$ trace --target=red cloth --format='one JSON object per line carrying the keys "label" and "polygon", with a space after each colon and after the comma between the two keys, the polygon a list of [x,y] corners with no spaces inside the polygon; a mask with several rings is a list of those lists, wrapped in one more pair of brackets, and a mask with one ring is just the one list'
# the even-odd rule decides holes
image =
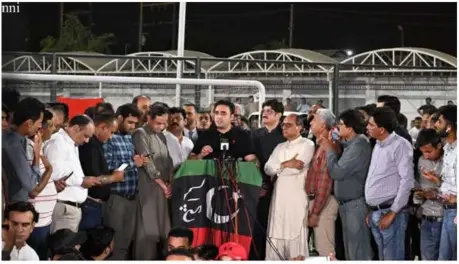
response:
{"label": "red cloth", "polygon": [[315,196],[312,212],[314,214],[320,215],[320,213],[328,200],[332,190],[333,186],[333,180],[329,177],[329,173],[326,164],[326,153],[323,149],[319,147],[316,152],[313,158],[309,169],[307,173],[306,184],[306,191],[308,195],[314,194]]}
{"label": "red cloth", "polygon": [[83,114],[88,107],[94,106],[98,104],[99,103],[103,102],[103,98],[76,98],[58,97],[56,101],[67,104],[69,108],[69,119],[70,119],[75,116],[81,114]]}

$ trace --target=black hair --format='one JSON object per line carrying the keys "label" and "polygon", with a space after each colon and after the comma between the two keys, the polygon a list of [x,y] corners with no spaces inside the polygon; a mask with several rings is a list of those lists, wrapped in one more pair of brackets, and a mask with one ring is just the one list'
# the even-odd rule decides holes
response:
{"label": "black hair", "polygon": [[87,126],[88,124],[92,123],[92,119],[89,117],[85,115],[75,115],[69,122],[69,127],[71,127],[77,125],[81,127]]}
{"label": "black hair", "polygon": [[126,104],[119,106],[116,112],[116,116],[122,116],[123,119],[125,119],[131,116],[132,117],[141,118],[142,114],[135,104],[127,103],[129,104]]}
{"label": "black hair", "polygon": [[339,119],[343,122],[346,127],[351,127],[357,135],[358,134],[362,134],[365,132],[366,126],[365,122],[364,117],[358,110],[354,109],[349,109],[339,114]]}
{"label": "black hair", "polygon": [[163,106],[159,106],[159,105],[154,106],[152,105],[149,110],[148,115],[149,116],[153,119],[154,119],[158,116],[163,116],[161,115],[167,114],[169,113],[169,109]]}
{"label": "black hair", "polygon": [[22,213],[31,212],[33,216],[33,223],[37,223],[39,218],[39,214],[35,209],[33,205],[29,202],[20,201],[18,202],[13,203],[6,205],[6,206],[4,210],[4,217],[9,220],[10,215],[9,217],[10,212],[18,212]]}
{"label": "black hair", "polygon": [[430,97],[426,97],[425,100],[428,101],[432,101],[432,98]]}
{"label": "black hair", "polygon": [[283,102],[280,102],[276,99],[269,99],[271,100],[266,101],[262,104],[262,108],[263,108],[267,106],[271,108],[274,112],[279,113],[282,115],[283,115],[284,111],[284,107],[282,103]]}
{"label": "black hair", "polygon": [[384,106],[385,107],[380,107],[376,108],[372,116],[377,126],[383,128],[390,134],[396,129],[398,125],[396,116],[394,112],[391,108]]}
{"label": "black hair", "polygon": [[427,105],[423,108],[422,112],[423,116],[425,114],[432,115],[439,110],[434,106],[432,105]]}
{"label": "black hair", "polygon": [[443,116],[443,120],[444,119],[449,123],[454,131],[455,132],[456,132],[457,124],[457,106],[455,105],[446,105],[439,108],[439,116]]}
{"label": "black hair", "polygon": [[374,111],[376,108],[376,104],[366,104],[368,105],[358,107],[355,109],[363,111],[368,115],[371,116]]}
{"label": "black hair", "polygon": [[96,114],[102,112],[107,112],[112,113],[114,114],[115,112],[112,104],[107,102],[102,102],[100,103],[99,103],[95,106]]}
{"label": "black hair", "polygon": [[18,108],[18,104],[20,100],[21,94],[15,89],[10,88],[6,87],[2,87],[2,104],[6,105],[10,110],[10,111],[15,112]]}
{"label": "black hair", "polygon": [[113,124],[113,123],[116,119],[116,116],[113,114],[115,113],[107,112],[103,112],[99,113],[96,113],[95,118],[94,116],[93,121],[96,126],[100,124],[104,123],[109,126]]}
{"label": "black hair", "polygon": [[414,121],[422,121],[422,117],[418,117],[420,116],[416,117],[415,117]]}
{"label": "black hair", "polygon": [[436,148],[436,147],[440,142],[441,144],[441,138],[439,134],[437,133],[435,129],[422,129],[419,133],[417,138],[416,141],[416,145],[418,148],[421,147],[431,144],[432,146]]}
{"label": "black hair", "polygon": [[177,107],[173,107],[169,109],[169,114],[181,114],[184,120],[186,117],[186,113],[184,109],[182,108]]}
{"label": "black hair", "polygon": [[397,121],[400,126],[406,129],[407,129],[408,125],[408,120],[406,116],[400,113],[397,116]]}
{"label": "black hair", "polygon": [[384,103],[384,106],[391,108],[395,113],[397,116],[400,112],[401,108],[401,104],[398,98],[394,96],[388,95],[382,95],[378,97],[377,102],[381,102]]}
{"label": "black hair", "polygon": [[218,247],[212,244],[205,244],[200,246],[199,246],[192,249],[192,253],[198,255],[199,258],[203,260],[215,260],[218,255]]}
{"label": "black hair", "polygon": [[172,229],[171,229],[169,233],[168,232],[168,237],[187,238],[190,244],[190,246],[193,242],[193,238],[194,238],[193,232],[189,229],[184,227],[176,227]]}
{"label": "black hair", "polygon": [[115,234],[115,230],[113,228],[106,226],[101,226],[87,230],[86,235],[87,233],[87,240],[80,246],[80,251],[83,255],[88,258],[93,257],[97,257],[103,254],[104,250],[109,247],[114,238]]}
{"label": "black hair", "polygon": [[212,110],[216,111],[214,110],[218,107],[217,106],[221,105],[226,106],[230,109],[230,114],[234,114],[235,112],[235,107],[234,103],[230,102],[232,101],[226,100],[221,100],[217,101],[214,105],[214,109]]}
{"label": "black hair", "polygon": [[96,113],[96,107],[94,106],[90,106],[92,107],[88,107],[84,112],[84,114],[90,117],[90,118],[94,118],[94,117]]}
{"label": "black hair", "polygon": [[50,111],[45,109],[43,117],[43,120],[42,125],[47,125],[47,122],[51,120],[52,120],[53,116],[54,116],[52,112]]}
{"label": "black hair", "polygon": [[139,99],[144,98],[149,99],[147,100],[151,100],[151,98],[149,96],[145,95],[139,95],[135,97],[134,96],[132,103],[133,104],[137,105],[137,104],[139,100]]}
{"label": "black hair", "polygon": [[150,107],[155,107],[157,106],[162,107],[168,109],[170,108],[169,105],[165,104],[167,103],[160,102],[156,102],[154,103],[149,107],[152,108]]}
{"label": "black hair", "polygon": [[44,113],[45,109],[45,105],[37,99],[29,97],[27,97],[19,102],[16,107],[21,111],[16,111],[13,116],[13,120],[12,123],[17,126],[21,125],[28,120],[33,120],[31,121],[36,122],[41,116]]}
{"label": "black hair", "polygon": [[69,108],[67,104],[58,102],[54,102],[52,103],[48,103],[48,105],[53,111],[60,112],[64,115],[64,122],[67,122],[69,119]]}
{"label": "black hair", "polygon": [[9,108],[8,108],[6,104],[2,103],[2,112],[6,114],[7,121],[8,120],[9,120],[11,112]]}
{"label": "black hair", "polygon": [[165,258],[168,259],[166,258],[173,255],[180,256],[184,256],[190,258],[191,260],[195,260],[194,256],[190,250],[182,248],[175,248],[177,249],[172,249],[172,250],[168,252]]}
{"label": "black hair", "polygon": [[193,107],[196,113],[198,113],[198,109],[196,105],[192,103],[187,103],[183,105],[185,106],[183,107],[187,106],[185,107]]}

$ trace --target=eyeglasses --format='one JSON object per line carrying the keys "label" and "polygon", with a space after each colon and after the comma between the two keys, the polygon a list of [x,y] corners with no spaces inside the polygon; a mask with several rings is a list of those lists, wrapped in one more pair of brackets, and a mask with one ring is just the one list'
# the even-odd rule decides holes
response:
{"label": "eyeglasses", "polygon": [[286,128],[290,128],[294,126],[294,124],[290,123],[282,123],[281,126]]}

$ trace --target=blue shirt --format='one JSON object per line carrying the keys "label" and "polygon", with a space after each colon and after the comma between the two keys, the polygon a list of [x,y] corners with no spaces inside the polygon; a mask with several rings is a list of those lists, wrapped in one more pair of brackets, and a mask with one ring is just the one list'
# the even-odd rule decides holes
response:
{"label": "blue shirt", "polygon": [[8,186],[8,202],[16,202],[21,201],[28,202],[29,194],[36,187],[40,179],[40,171],[38,166],[31,166],[28,160],[26,151],[27,145],[26,138],[13,130],[9,129],[2,134],[2,166],[7,176]]}
{"label": "blue shirt", "polygon": [[129,165],[125,170],[124,182],[113,183],[111,189],[113,191],[123,195],[132,195],[137,193],[138,189],[138,171],[136,166],[133,160],[134,152],[134,147],[132,141],[132,136],[128,134],[122,134],[118,133],[113,135],[112,139],[107,142],[103,145],[106,161],[108,165],[109,170],[112,171],[118,168],[125,163]]}

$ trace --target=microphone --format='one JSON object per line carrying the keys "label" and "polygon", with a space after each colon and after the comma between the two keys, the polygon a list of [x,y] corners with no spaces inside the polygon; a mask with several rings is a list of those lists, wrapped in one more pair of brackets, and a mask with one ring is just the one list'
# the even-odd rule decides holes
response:
{"label": "microphone", "polygon": [[224,138],[220,137],[220,149],[222,153],[222,155],[223,161],[226,157],[226,153],[229,149],[229,142],[228,138]]}

